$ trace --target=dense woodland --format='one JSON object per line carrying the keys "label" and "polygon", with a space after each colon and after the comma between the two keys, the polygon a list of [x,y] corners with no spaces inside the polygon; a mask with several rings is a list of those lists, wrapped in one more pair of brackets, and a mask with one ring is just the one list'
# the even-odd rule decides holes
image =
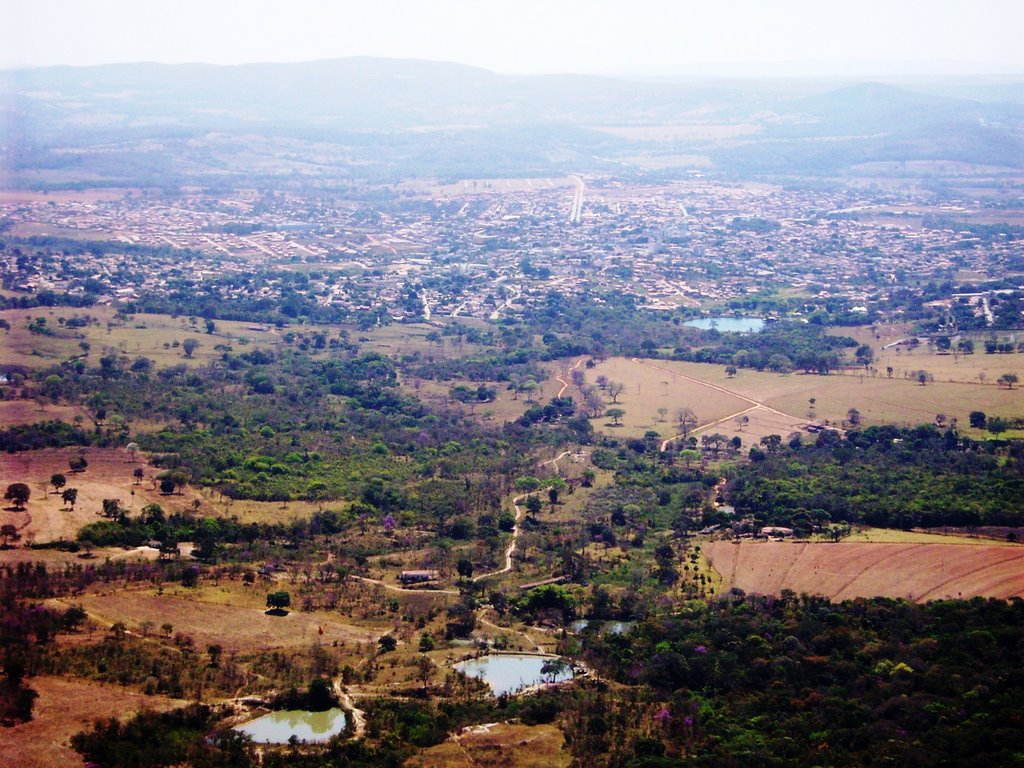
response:
{"label": "dense woodland", "polygon": [[739,513],[753,515],[760,523],[791,526],[806,532],[816,525],[843,522],[897,528],[994,525],[1019,527],[1024,521],[1020,500],[1024,497],[1024,445],[1019,441],[976,441],[930,426],[907,430],[888,426],[849,432],[844,440],[832,432],[823,432],[812,445],[772,443],[767,450],[757,447],[751,450],[753,461],[737,468],[728,488],[728,495]]}

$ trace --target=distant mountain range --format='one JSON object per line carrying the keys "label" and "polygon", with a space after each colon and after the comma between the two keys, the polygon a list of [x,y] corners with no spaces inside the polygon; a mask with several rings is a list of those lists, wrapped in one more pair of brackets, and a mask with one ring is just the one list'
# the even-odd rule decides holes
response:
{"label": "distant mountain range", "polygon": [[[425,61],[353,58],[301,63],[228,66],[133,64],[0,71],[0,117],[7,184],[54,184],[62,167],[70,180],[93,174],[112,182],[130,180],[139,164],[129,158],[147,142],[155,170],[182,179],[209,174],[238,175],[240,157],[288,145],[291,152],[309,153],[311,142],[338,146],[338,162],[310,172],[355,175],[474,175],[552,173],[568,170],[649,173],[654,166],[669,174],[681,170],[662,158],[681,155],[705,157],[705,171],[739,175],[833,175],[868,162],[938,160],[1014,168],[1024,167],[1024,79],[928,81],[895,84],[781,80],[632,80],[584,76],[506,76],[463,65]],[[267,146],[236,147],[223,157],[233,137],[260,136]],[[201,153],[175,143],[202,141]],[[647,169],[636,157],[662,157]],[[658,134],[649,129],[661,126],[679,129]]]}

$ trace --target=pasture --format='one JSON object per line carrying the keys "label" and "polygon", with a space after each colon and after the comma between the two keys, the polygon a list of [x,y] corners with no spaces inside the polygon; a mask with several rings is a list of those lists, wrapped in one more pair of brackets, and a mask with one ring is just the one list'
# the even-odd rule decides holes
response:
{"label": "pasture", "polygon": [[272,616],[265,613],[267,592],[286,589],[289,585],[270,582],[243,588],[233,581],[192,590],[173,588],[165,590],[118,588],[109,592],[95,591],[72,601],[82,606],[93,620],[107,626],[122,621],[130,630],[139,630],[145,623],[157,629],[165,623],[171,624],[175,632],[182,632],[194,638],[197,647],[203,648],[217,642],[230,651],[248,652],[281,647],[308,647],[314,643],[374,642],[383,630],[362,627],[340,620],[339,615],[322,612],[300,612],[296,606],[285,616]]}
{"label": "pasture", "polygon": [[[85,355],[89,364],[95,366],[108,349],[131,358],[148,357],[159,367],[183,364],[196,367],[220,358],[222,352],[217,345],[231,346],[236,352],[255,347],[266,347],[282,343],[281,333],[271,326],[233,321],[216,321],[216,331],[211,334],[206,333],[204,321],[199,317],[193,327],[190,317],[146,314],[131,315],[125,322],[116,318],[112,307],[93,307],[82,309],[59,307],[39,307],[26,310],[4,310],[0,314],[12,327],[2,338],[6,363],[38,368],[58,364],[70,358]],[[96,321],[82,327],[70,328],[60,322],[88,315]],[[46,334],[29,331],[28,324],[38,318],[45,318]],[[199,343],[191,357],[186,356],[183,345],[187,338]],[[79,345],[84,342],[90,346],[87,353]]]}
{"label": "pasture", "polygon": [[[17,512],[9,508],[0,509],[0,524],[13,523],[18,529],[23,540],[30,539],[40,543],[63,539],[72,541],[81,527],[98,520],[104,499],[118,499],[131,516],[149,503],[157,503],[168,512],[192,508],[195,500],[204,501],[194,490],[187,488],[180,494],[162,495],[153,477],[163,471],[146,465],[142,453],[133,458],[122,449],[90,448],[47,449],[0,455],[0,476],[11,482],[24,482],[30,486],[31,496],[24,511]],[[73,487],[79,491],[73,509],[65,504],[49,483],[51,474],[64,473],[66,480],[65,490]],[[70,472],[69,460],[83,454],[89,464],[83,472]],[[133,474],[134,468],[143,468],[144,479],[137,484]]]}
{"label": "pasture", "polygon": [[[607,408],[621,408],[625,413],[622,417],[620,426],[612,426],[613,420],[607,417],[601,417],[593,421],[595,428],[607,434],[624,437],[641,437],[648,431],[655,431],[664,439],[678,434],[674,416],[678,409],[688,407],[695,413],[699,421],[698,428],[742,412],[754,405],[747,399],[729,391],[716,382],[716,367],[704,365],[698,369],[703,378],[685,376],[663,361],[654,361],[649,364],[624,358],[610,358],[585,371],[587,385],[596,386],[597,376],[605,376],[609,381],[622,384],[623,388],[614,404],[608,392],[602,392]],[[573,386],[565,394],[571,394],[580,402],[579,392]]]}
{"label": "pasture", "polygon": [[422,751],[406,762],[406,768],[567,768],[571,762],[571,755],[565,747],[563,733],[554,725],[529,726],[515,723],[490,723],[466,728],[441,744]]}
{"label": "pasture", "polygon": [[739,588],[747,592],[778,595],[784,588],[799,593],[820,594],[837,601],[859,597],[885,596],[922,602],[935,599],[984,597],[1007,598],[1024,595],[1024,546],[1002,546],[983,543],[866,543],[845,541],[836,543],[729,541],[720,540],[706,543],[703,550],[713,568],[723,576],[723,589]]}
{"label": "pasture", "polygon": [[70,424],[75,423],[76,419],[83,422],[90,418],[85,408],[71,404],[51,404],[41,398],[38,402],[31,400],[0,400],[0,428],[36,423],[45,420],[59,420]]}
{"label": "pasture", "polygon": [[[452,355],[466,355],[479,348],[455,336],[442,336],[439,343],[427,338],[428,334],[439,332],[439,324],[421,323],[384,326],[363,331],[351,325],[290,325],[280,328],[267,324],[216,319],[214,333],[207,333],[203,318],[139,313],[120,320],[112,307],[97,306],[84,309],[53,307],[0,311],[0,318],[6,319],[12,328],[0,334],[6,363],[38,368],[53,365],[84,354],[89,365],[97,366],[100,357],[110,351],[132,358],[148,357],[158,368],[184,364],[190,367],[198,367],[220,359],[226,346],[237,354],[256,348],[284,347],[290,339],[295,344],[320,332],[331,340],[344,333],[365,352],[374,352],[397,357],[415,353],[442,358]],[[71,328],[64,324],[70,319],[87,315],[96,320],[88,325]],[[47,334],[29,331],[29,322],[44,317]],[[183,352],[186,338],[199,343],[190,357]],[[482,322],[459,318],[457,325],[464,326]],[[90,346],[87,353],[79,346],[83,341]]]}
{"label": "pasture", "polygon": [[70,745],[70,738],[76,733],[89,727],[95,719],[111,717],[126,719],[142,710],[165,711],[185,705],[188,702],[155,695],[145,695],[119,686],[96,683],[77,679],[35,675],[28,683],[40,695],[35,703],[33,720],[3,730],[3,764],[12,768],[73,768],[84,765],[83,759]]}
{"label": "pasture", "polygon": [[[698,419],[695,435],[714,432],[741,437],[745,446],[773,432],[784,437],[810,421],[842,426],[852,408],[858,409],[862,426],[893,424],[910,426],[933,422],[938,414],[957,419],[962,429],[967,427],[969,413],[975,409],[997,416],[1021,416],[1024,409],[1024,389],[999,387],[993,383],[934,381],[922,386],[915,379],[847,373],[824,376],[798,373],[780,374],[740,369],[735,377],[727,377],[724,366],[670,361],[611,358],[587,370],[587,383],[593,385],[599,374],[624,385],[618,404],[625,412],[621,426],[615,428],[607,417],[595,420],[595,428],[615,436],[638,437],[651,429],[666,439],[678,433],[674,415],[680,407],[690,407]],[[569,393],[579,399],[579,392],[573,387]],[[745,414],[750,423],[735,420]],[[663,422],[659,409],[666,408]],[[606,394],[607,407],[613,407]]]}

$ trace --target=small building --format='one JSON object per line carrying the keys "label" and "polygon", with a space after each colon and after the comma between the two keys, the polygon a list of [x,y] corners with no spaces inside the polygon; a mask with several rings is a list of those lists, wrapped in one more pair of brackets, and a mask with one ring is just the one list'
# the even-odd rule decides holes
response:
{"label": "small building", "polygon": [[407,584],[422,583],[436,580],[439,576],[438,572],[434,570],[409,570],[400,572],[399,579],[403,584]]}

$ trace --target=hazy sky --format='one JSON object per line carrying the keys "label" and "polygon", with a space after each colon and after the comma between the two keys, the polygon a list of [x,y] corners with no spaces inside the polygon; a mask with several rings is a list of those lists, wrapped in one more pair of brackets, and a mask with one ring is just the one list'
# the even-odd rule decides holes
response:
{"label": "hazy sky", "polygon": [[133,61],[237,63],[259,61],[295,61],[361,55],[456,61],[508,73],[571,72],[658,75],[689,74],[869,74],[1024,73],[1024,0],[674,0],[502,0],[334,0],[0,0],[0,66],[77,65]]}

